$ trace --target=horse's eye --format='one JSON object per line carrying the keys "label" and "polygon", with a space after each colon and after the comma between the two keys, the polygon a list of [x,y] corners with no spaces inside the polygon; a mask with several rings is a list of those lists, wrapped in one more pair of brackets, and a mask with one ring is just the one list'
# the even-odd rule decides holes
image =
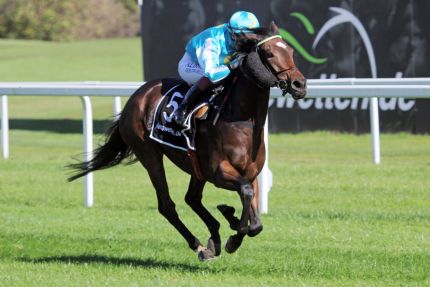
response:
{"label": "horse's eye", "polygon": [[266,58],[270,58],[274,57],[274,54],[273,53],[269,51],[265,51],[265,56]]}

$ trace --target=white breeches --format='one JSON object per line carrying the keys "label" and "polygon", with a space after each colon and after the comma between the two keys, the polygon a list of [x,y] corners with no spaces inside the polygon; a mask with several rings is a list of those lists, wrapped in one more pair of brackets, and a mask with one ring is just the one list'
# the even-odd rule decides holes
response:
{"label": "white breeches", "polygon": [[178,67],[178,72],[181,78],[191,85],[195,83],[202,77],[205,75],[203,70],[198,63],[193,62],[190,56],[189,56],[186,52],[180,61],[179,60]]}

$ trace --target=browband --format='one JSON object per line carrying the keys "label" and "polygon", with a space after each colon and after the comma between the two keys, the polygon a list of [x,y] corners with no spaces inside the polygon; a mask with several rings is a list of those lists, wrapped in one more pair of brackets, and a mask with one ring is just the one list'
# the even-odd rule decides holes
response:
{"label": "browband", "polygon": [[257,45],[257,47],[265,43],[266,42],[276,38],[283,38],[279,35],[273,35],[275,36],[271,36],[269,37],[264,39],[257,43],[256,47]]}

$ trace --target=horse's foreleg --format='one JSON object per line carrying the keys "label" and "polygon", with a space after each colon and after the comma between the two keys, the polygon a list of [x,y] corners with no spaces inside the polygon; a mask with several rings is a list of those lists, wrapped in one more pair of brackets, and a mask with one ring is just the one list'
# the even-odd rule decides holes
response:
{"label": "horse's foreleg", "polygon": [[204,222],[208,228],[211,235],[208,244],[208,249],[200,252],[199,258],[205,260],[213,258],[214,256],[218,256],[221,252],[221,241],[219,232],[220,224],[209,212],[202,204],[202,196],[203,190],[205,183],[204,181],[200,181],[194,177],[191,177],[187,193],[185,197],[186,202],[193,210]]}
{"label": "horse's foreleg", "polygon": [[235,212],[235,208],[224,204],[221,204],[217,206],[218,209],[222,214],[228,222],[232,230],[237,231],[239,227],[240,221],[234,214]]}
{"label": "horse's foreleg", "polygon": [[263,227],[260,220],[259,216],[258,205],[258,198],[259,194],[258,181],[256,178],[253,182],[254,194],[255,192],[254,197],[251,204],[250,211],[250,224],[248,234],[248,236],[253,237],[257,235],[262,231]]}
{"label": "horse's foreleg", "polygon": [[242,244],[243,238],[247,235],[249,231],[248,220],[250,220],[251,208],[252,204],[251,203],[254,196],[254,191],[252,185],[249,183],[241,185],[239,193],[240,194],[243,207],[241,216],[238,227],[237,234],[230,237],[227,242],[225,248],[227,253],[232,253],[236,251],[240,246]]}
{"label": "horse's foreleg", "polygon": [[241,199],[243,208],[239,224],[237,229],[239,233],[247,234],[249,228],[248,226],[248,222],[250,215],[250,209],[252,200],[254,196],[254,190],[252,184],[245,179],[243,177],[228,161],[222,161],[219,166],[216,174],[215,185],[219,187],[230,189],[237,190]]}
{"label": "horse's foreleg", "polygon": [[243,234],[247,234],[249,230],[248,220],[250,220],[251,208],[251,204],[254,197],[254,190],[252,184],[248,183],[244,183],[246,184],[242,184],[239,193],[242,200],[243,209],[242,212],[239,225],[238,232],[239,233]]}
{"label": "horse's foreleg", "polygon": [[254,195],[254,190],[252,184],[246,181],[234,167],[227,161],[223,161],[219,166],[216,177],[215,183],[217,186],[237,190],[240,196],[242,203],[243,208],[240,220],[237,228],[238,234],[231,236],[227,242],[226,246],[226,250],[229,254],[237,250],[241,244],[244,236],[248,233],[249,229],[248,223],[250,216],[251,203],[253,199]]}

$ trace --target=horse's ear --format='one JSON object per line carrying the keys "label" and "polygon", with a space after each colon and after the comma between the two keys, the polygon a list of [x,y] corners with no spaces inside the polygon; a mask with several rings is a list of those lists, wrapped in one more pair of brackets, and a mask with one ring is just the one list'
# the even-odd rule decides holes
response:
{"label": "horse's ear", "polygon": [[273,20],[270,25],[270,27],[271,31],[275,34],[279,34],[278,27]]}

